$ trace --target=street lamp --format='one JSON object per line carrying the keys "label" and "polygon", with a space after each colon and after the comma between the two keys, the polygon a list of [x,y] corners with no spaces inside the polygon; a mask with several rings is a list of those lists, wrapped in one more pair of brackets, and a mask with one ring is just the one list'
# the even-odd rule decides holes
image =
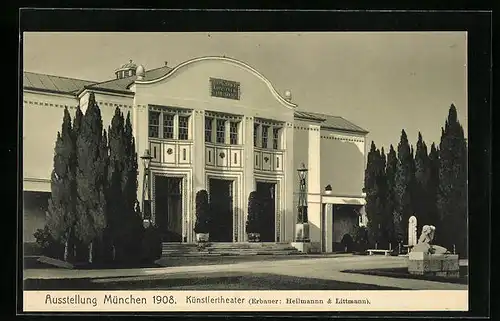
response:
{"label": "street lamp", "polygon": [[305,242],[309,240],[308,212],[307,199],[307,176],[308,170],[303,162],[301,168],[297,169],[299,180],[299,184],[298,205],[297,210],[298,208],[297,225],[297,233],[296,237],[297,241]]}
{"label": "street lamp", "polygon": [[150,183],[150,164],[152,157],[150,153],[149,149],[146,149],[143,156],[139,157],[143,160],[144,169],[143,182],[142,205],[143,209],[143,219],[148,221],[149,224],[151,221],[151,206]]}

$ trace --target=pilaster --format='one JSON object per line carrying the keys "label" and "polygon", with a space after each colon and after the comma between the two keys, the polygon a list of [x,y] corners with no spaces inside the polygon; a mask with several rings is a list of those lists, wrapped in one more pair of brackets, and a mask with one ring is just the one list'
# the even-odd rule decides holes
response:
{"label": "pilaster", "polygon": [[284,183],[282,188],[284,189],[283,193],[284,203],[283,213],[280,213],[281,225],[281,234],[280,241],[284,241],[289,242],[294,241],[295,234],[296,212],[294,208],[294,191],[297,186],[294,186],[295,178],[297,175],[296,170],[294,167],[294,132],[293,123],[287,122],[283,130],[284,154]]}
{"label": "pilaster", "polygon": [[308,148],[308,183],[307,187],[308,191],[308,213],[309,229],[311,242],[321,242],[321,210],[322,212],[321,200],[320,167],[321,169],[320,146],[320,125],[309,125],[308,132],[309,139]]}
{"label": "pilaster", "polygon": [[[244,117],[242,120],[242,124],[243,128],[242,132],[243,134],[242,141],[244,148],[243,152],[244,156],[243,165],[244,171],[242,179],[243,180],[242,185],[242,197],[243,211],[244,215],[242,215],[240,222],[240,230],[245,231],[246,220],[248,213],[248,198],[250,193],[255,190],[254,167],[254,145],[253,141],[254,127],[254,117]],[[247,237],[246,232],[240,234],[240,241],[247,241]]]}
{"label": "pilaster", "polygon": [[325,204],[325,220],[324,218],[325,226],[322,227],[325,229],[326,240],[323,240],[326,242],[325,247],[325,251],[328,252],[332,252],[333,250],[333,208],[334,204]]}
{"label": "pilaster", "polygon": [[135,138],[136,150],[138,158],[138,193],[137,193],[139,204],[140,202],[141,211],[144,212],[142,201],[143,197],[144,173],[144,166],[141,157],[146,149],[149,149],[148,136],[148,108],[146,104],[139,104],[136,102],[134,102],[133,111],[133,131]]}

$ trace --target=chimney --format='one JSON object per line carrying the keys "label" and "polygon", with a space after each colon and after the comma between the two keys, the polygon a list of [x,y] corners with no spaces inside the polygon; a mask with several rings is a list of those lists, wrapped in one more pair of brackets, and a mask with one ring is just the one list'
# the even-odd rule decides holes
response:
{"label": "chimney", "polygon": [[166,67],[168,65],[168,61],[165,61],[164,64]]}

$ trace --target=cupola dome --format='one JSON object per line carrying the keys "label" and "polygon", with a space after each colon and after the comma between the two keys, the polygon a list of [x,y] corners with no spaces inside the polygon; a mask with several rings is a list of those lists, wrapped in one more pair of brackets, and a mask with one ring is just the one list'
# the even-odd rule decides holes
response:
{"label": "cupola dome", "polygon": [[119,79],[130,77],[135,75],[136,73],[137,66],[131,59],[129,62],[124,64],[119,68],[115,71],[116,78]]}

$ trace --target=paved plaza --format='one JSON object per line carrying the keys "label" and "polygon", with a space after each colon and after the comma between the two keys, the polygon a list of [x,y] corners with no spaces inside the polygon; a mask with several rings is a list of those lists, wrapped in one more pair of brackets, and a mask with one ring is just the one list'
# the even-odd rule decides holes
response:
{"label": "paved plaza", "polygon": [[24,271],[24,279],[84,279],[95,278],[97,282],[120,282],[143,281],[176,278],[208,278],[212,275],[220,275],[225,273],[231,275],[246,274],[250,273],[258,275],[272,274],[288,277],[319,279],[327,281],[335,281],[404,289],[427,290],[466,290],[468,285],[430,281],[415,279],[406,279],[341,272],[345,270],[355,270],[385,268],[402,268],[407,266],[406,257],[366,256],[340,256],[338,257],[330,257],[295,259],[274,261],[256,261],[231,264],[169,267],[157,268],[135,269],[74,270],[68,269],[28,269]]}

